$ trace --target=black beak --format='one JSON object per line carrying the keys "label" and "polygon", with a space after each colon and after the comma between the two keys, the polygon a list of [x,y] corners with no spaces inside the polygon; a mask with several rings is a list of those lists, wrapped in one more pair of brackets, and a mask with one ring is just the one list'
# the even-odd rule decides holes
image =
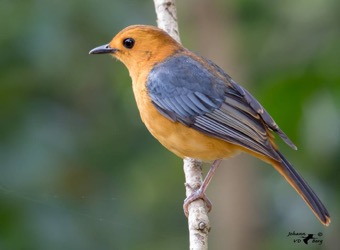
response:
{"label": "black beak", "polygon": [[117,49],[112,48],[108,45],[110,44],[105,44],[107,45],[103,45],[95,48],[90,51],[89,54],[103,54],[114,53]]}

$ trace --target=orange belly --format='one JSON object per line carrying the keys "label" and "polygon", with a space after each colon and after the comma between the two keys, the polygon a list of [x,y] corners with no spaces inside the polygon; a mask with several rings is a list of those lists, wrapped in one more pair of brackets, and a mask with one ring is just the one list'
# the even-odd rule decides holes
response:
{"label": "orange belly", "polygon": [[237,147],[229,143],[203,134],[193,129],[183,125],[178,122],[173,122],[169,120],[161,115],[156,113],[157,109],[156,112],[151,112],[148,114],[143,113],[142,119],[149,131],[159,142],[169,150],[178,156],[183,158],[188,157],[207,161],[231,157],[238,152]]}

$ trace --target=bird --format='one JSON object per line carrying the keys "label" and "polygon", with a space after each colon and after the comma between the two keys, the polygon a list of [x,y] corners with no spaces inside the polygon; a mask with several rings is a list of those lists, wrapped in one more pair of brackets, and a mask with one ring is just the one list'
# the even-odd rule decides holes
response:
{"label": "bird", "polygon": [[182,158],[192,158],[207,162],[213,162],[200,188],[184,200],[183,208],[188,217],[188,207],[191,202],[198,199],[204,199],[210,212],[211,203],[205,194],[207,188],[215,172],[222,160],[244,152],[272,165],[299,194],[322,224],[328,226],[330,222],[330,216],[326,208],[312,189],[279,150],[274,138],[274,132],[288,145],[295,150],[298,149],[258,101],[244,88],[238,84],[214,62],[196,54],[183,46],[162,29],[148,25],[131,25],[118,32],[109,43],[92,49],[88,54],[109,54],[123,63],[127,68],[132,81],[132,88],[141,119],[151,134],[167,149]]}

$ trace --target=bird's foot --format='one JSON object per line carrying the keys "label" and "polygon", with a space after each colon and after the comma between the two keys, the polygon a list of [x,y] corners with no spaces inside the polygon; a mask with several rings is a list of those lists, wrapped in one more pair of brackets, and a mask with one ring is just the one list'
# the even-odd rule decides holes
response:
{"label": "bird's foot", "polygon": [[186,216],[187,218],[189,215],[189,207],[190,203],[199,199],[202,199],[205,203],[208,210],[208,212],[210,212],[212,208],[212,204],[211,202],[206,195],[203,189],[201,188],[199,188],[199,189],[195,191],[188,197],[184,200],[183,209]]}

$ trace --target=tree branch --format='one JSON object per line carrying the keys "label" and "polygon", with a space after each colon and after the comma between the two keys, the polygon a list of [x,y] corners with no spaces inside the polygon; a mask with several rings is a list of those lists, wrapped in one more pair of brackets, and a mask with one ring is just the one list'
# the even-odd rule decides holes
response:
{"label": "tree branch", "polygon": [[[208,250],[208,234],[210,230],[210,222],[208,217],[208,213],[207,209],[203,200],[200,199],[190,203],[189,208],[188,224],[189,232],[190,250]],[[186,184],[185,182],[186,190],[186,197],[188,197],[195,191],[199,189],[202,184],[203,177],[202,176],[202,162],[195,159],[189,158],[184,158],[184,169]]]}
{"label": "tree branch", "polygon": [[[190,203],[189,208],[188,224],[189,234],[190,250],[208,250],[208,234],[210,230],[210,224],[206,207],[203,200],[200,199]],[[155,8],[157,16],[157,21],[158,27],[164,30],[180,43],[177,19],[175,0],[154,0]],[[201,161],[185,157],[183,166],[185,175],[186,197],[188,197],[202,185],[202,163]]]}
{"label": "tree branch", "polygon": [[175,0],[154,0],[155,8],[157,17],[157,21],[158,27],[164,30],[178,42],[180,43],[180,38],[178,29],[177,14],[176,9]]}

